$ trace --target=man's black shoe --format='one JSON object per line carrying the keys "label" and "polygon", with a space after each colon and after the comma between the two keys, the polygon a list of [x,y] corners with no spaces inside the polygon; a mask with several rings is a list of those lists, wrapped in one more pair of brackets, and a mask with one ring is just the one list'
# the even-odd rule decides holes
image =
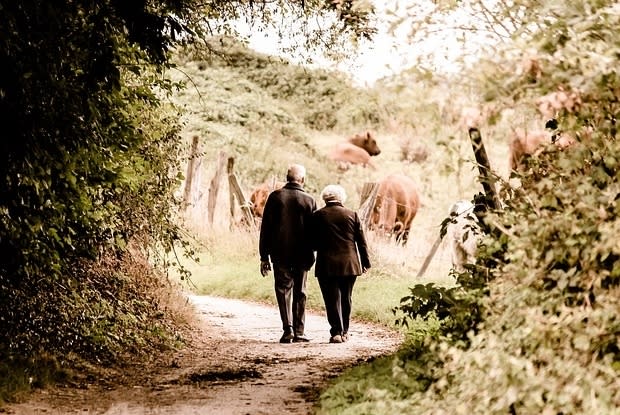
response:
{"label": "man's black shoe", "polygon": [[282,336],[279,341],[281,343],[290,343],[293,341],[294,337],[293,333],[289,332],[285,332]]}
{"label": "man's black shoe", "polygon": [[294,336],[293,341],[293,342],[297,343],[298,342],[308,342],[311,340],[309,339],[303,335],[300,336]]}

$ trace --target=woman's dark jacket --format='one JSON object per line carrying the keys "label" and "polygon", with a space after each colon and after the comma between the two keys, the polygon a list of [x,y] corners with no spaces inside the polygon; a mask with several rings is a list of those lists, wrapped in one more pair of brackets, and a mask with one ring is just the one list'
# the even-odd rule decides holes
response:
{"label": "woman's dark jacket", "polygon": [[275,190],[268,196],[264,209],[259,238],[259,251],[261,261],[267,261],[270,257],[273,264],[285,267],[298,268],[308,271],[314,263],[314,257],[309,230],[312,214],[316,209],[316,203],[313,197],[306,193],[300,184],[293,182],[288,182],[283,188]]}
{"label": "woman's dark jacket", "polygon": [[319,278],[330,276],[357,276],[362,274],[364,268],[370,268],[370,263],[367,244],[358,214],[354,211],[345,207],[340,202],[328,202],[326,206],[316,211],[313,215],[313,243],[316,253],[315,276]]}

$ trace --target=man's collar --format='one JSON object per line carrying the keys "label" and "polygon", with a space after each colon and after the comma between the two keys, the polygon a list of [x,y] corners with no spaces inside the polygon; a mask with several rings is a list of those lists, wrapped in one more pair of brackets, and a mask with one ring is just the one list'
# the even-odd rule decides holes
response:
{"label": "man's collar", "polygon": [[299,183],[295,182],[287,182],[285,186],[286,188],[291,189],[303,190],[303,185]]}

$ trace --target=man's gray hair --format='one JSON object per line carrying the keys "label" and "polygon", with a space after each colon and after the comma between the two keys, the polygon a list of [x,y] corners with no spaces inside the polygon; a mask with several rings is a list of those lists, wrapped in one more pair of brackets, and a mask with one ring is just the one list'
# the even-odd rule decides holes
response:
{"label": "man's gray hair", "polygon": [[287,174],[287,182],[293,182],[302,183],[304,180],[306,174],[306,170],[304,166],[300,164],[291,164],[288,169]]}
{"label": "man's gray hair", "polygon": [[332,201],[336,201],[341,203],[345,202],[347,197],[345,189],[341,185],[330,184],[323,189],[321,193],[321,198],[326,202]]}

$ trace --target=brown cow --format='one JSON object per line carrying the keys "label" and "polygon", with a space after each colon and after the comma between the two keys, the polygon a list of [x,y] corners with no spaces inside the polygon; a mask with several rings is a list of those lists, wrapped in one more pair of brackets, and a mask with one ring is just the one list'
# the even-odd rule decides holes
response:
{"label": "brown cow", "polygon": [[372,156],[379,155],[381,151],[377,144],[376,139],[368,130],[365,134],[357,134],[349,138],[344,142],[338,143],[329,154],[329,158],[337,162],[340,170],[346,170],[352,165],[357,165],[375,167],[371,160]]}
{"label": "brown cow", "polygon": [[552,132],[546,131],[537,131],[525,132],[521,130],[514,130],[509,146],[509,164],[511,171],[522,171],[524,167],[524,162],[525,158],[537,154],[544,149],[545,145],[555,143],[561,149],[571,146],[575,143],[575,139],[565,133],[560,133],[555,136]]}
{"label": "brown cow", "polygon": [[403,174],[390,174],[379,182],[377,193],[371,214],[369,228],[389,237],[394,236],[397,243],[406,244],[413,219],[415,217],[420,206],[420,200],[416,185],[412,179]]}
{"label": "brown cow", "polygon": [[570,113],[577,111],[582,102],[581,98],[578,92],[572,91],[566,91],[562,88],[557,89],[559,90],[547,94],[538,98],[535,102],[538,111],[545,120],[556,117],[560,111],[564,110]]}
{"label": "brown cow", "polygon": [[262,218],[264,208],[267,198],[272,191],[282,187],[287,183],[275,180],[275,178],[271,178],[273,179],[268,179],[253,190],[250,196],[251,208],[252,213],[255,218]]}
{"label": "brown cow", "polygon": [[370,156],[374,156],[379,155],[381,151],[377,144],[376,140],[369,130],[364,134],[357,134],[347,139],[348,142],[366,150]]}

